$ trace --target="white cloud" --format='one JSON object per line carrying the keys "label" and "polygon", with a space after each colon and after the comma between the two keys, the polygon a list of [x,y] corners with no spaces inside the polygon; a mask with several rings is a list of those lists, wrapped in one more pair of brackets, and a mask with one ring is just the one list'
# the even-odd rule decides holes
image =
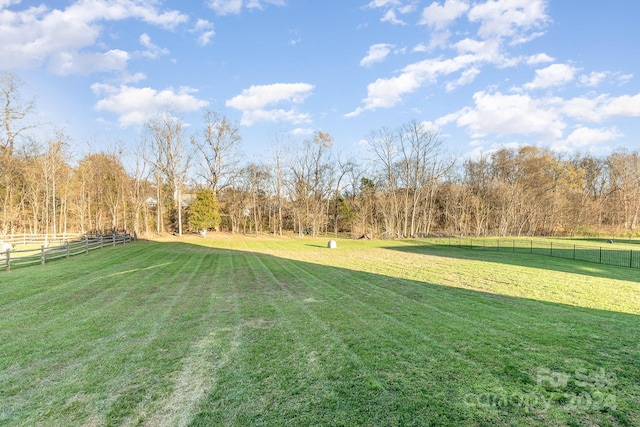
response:
{"label": "white cloud", "polygon": [[417,45],[412,49],[412,52],[426,53],[430,49],[425,44],[421,43]]}
{"label": "white cloud", "polygon": [[386,10],[380,21],[390,23],[394,25],[407,25],[407,23],[398,17],[398,14],[408,14],[416,10],[416,6],[414,1],[394,0],[373,0],[368,3],[367,7],[372,8],[384,8]]}
{"label": "white cloud", "polygon": [[249,126],[261,121],[271,121],[273,122],[282,121],[294,123],[307,123],[311,121],[309,114],[302,114],[293,109],[286,110],[282,109],[266,108],[275,106],[282,103],[295,104],[301,104],[310,94],[315,86],[304,83],[276,83],[268,85],[260,85],[252,86],[248,89],[244,89],[241,94],[234,97],[226,101],[227,106],[241,110],[243,114],[241,120],[241,124]]}
{"label": "white cloud", "polygon": [[399,0],[372,0],[368,5],[368,7],[373,8],[390,7],[397,6],[401,3],[400,2]]}
{"label": "white cloud", "polygon": [[198,19],[195,26],[191,31],[193,33],[198,33],[197,39],[198,45],[204,46],[208,45],[211,41],[211,39],[215,36],[214,25],[207,20],[202,19]]}
{"label": "white cloud", "polygon": [[608,77],[610,73],[606,72],[592,72],[587,75],[581,75],[579,79],[581,84],[591,87],[595,87],[599,85],[604,79]]}
{"label": "white cloud", "polygon": [[480,74],[480,69],[473,67],[464,71],[460,77],[460,78],[455,81],[447,83],[446,88],[446,92],[450,92],[461,86],[463,86],[472,83],[477,75]]}
{"label": "white cloud", "polygon": [[419,23],[431,26],[437,30],[441,30],[446,27],[455,20],[466,13],[469,9],[469,3],[463,0],[446,0],[444,5],[434,2],[423,10],[421,19]]}
{"label": "white cloud", "polygon": [[142,45],[148,49],[141,54],[146,57],[151,59],[155,59],[162,55],[165,55],[169,53],[168,49],[161,48],[153,43],[151,41],[150,36],[146,33],[142,33],[139,40]]}
{"label": "white cloud", "polygon": [[265,3],[279,6],[283,6],[285,4],[284,0],[250,0],[246,1],[240,0],[210,0],[207,4],[217,15],[222,16],[241,13],[243,7],[249,9],[263,9]]}
{"label": "white cloud", "polygon": [[431,50],[438,48],[446,48],[451,35],[451,33],[447,30],[443,31],[436,31],[431,34],[431,38],[429,44],[428,49]]}
{"label": "white cloud", "polygon": [[566,141],[570,149],[571,148],[581,148],[589,146],[596,145],[615,140],[623,136],[623,135],[617,128],[597,129],[589,128],[581,126],[576,129],[567,137]]}
{"label": "white cloud", "polygon": [[633,79],[633,74],[627,74],[623,75],[618,75],[617,78],[620,85],[623,85],[627,83]]}
{"label": "white cloud", "polygon": [[498,92],[492,94],[484,92],[477,92],[474,96],[475,108],[466,108],[460,111],[457,118],[457,125],[461,127],[469,127],[472,137],[481,138],[490,134],[499,135],[537,135],[547,140],[556,140],[561,138],[566,125],[560,118],[555,109],[543,100],[535,99],[526,94],[504,95]]}
{"label": "white cloud", "polygon": [[270,4],[278,6],[284,6],[286,1],[282,0],[247,0],[246,8],[251,9],[260,9],[260,10],[264,9],[264,3]]}
{"label": "white cloud", "polygon": [[544,53],[540,53],[542,54],[533,55],[528,57],[525,62],[529,65],[536,65],[542,63],[546,63],[553,62],[554,58]]}
{"label": "white cloud", "polygon": [[117,86],[96,83],[91,87],[95,95],[103,97],[95,105],[96,111],[106,111],[118,115],[118,122],[123,126],[143,123],[159,111],[168,110],[179,112],[191,112],[207,106],[208,102],[199,99],[195,96],[196,90],[188,87],[183,87],[176,91],[172,87],[159,91],[148,87],[140,88],[123,85]]}
{"label": "white cloud", "polygon": [[188,21],[188,16],[176,10],[161,12],[157,9],[158,2],[153,0],[80,0],[61,12],[66,18],[82,22],[111,21],[117,21],[132,18],[136,19],[168,29],[172,29]]}
{"label": "white cloud", "polygon": [[[466,0],[447,0],[443,2],[433,2],[422,11],[421,24],[429,25],[435,30],[432,34],[429,46],[420,45],[419,51],[429,51],[437,47],[457,49],[458,56],[447,58],[434,58],[408,65],[401,70],[397,76],[386,78],[378,78],[367,86],[367,97],[362,100],[362,105],[345,116],[354,117],[367,110],[392,107],[400,103],[405,96],[428,84],[435,84],[440,77],[465,70],[462,76],[455,81],[448,82],[445,86],[447,92],[472,81],[480,73],[483,66],[493,64],[499,68],[512,67],[525,62],[532,64],[547,62],[553,60],[549,55],[543,54],[527,57],[510,57],[505,49],[508,41],[521,40],[532,37],[531,30],[543,27],[547,21],[545,0],[490,0],[483,2],[470,2]],[[449,24],[465,14],[473,22],[479,23],[478,38],[467,37],[448,46],[451,33],[446,29]],[[567,76],[551,75],[552,71],[561,71],[557,67],[541,72],[536,81],[529,84],[529,88],[543,87],[545,85],[558,84]],[[403,5],[401,1],[381,1],[369,2],[369,7],[383,7],[394,11]],[[371,54],[362,60],[365,64],[377,57]],[[389,54],[381,50],[378,57]]]}
{"label": "white cloud", "polygon": [[261,109],[259,110],[247,110],[243,111],[241,122],[241,125],[250,126],[260,122],[286,122],[295,124],[312,123],[311,116],[307,113],[300,113],[293,109],[288,110],[280,109],[275,109],[267,110]]}
{"label": "white cloud", "polygon": [[456,48],[461,55],[468,54],[474,55],[477,61],[483,61],[500,65],[505,63],[506,59],[501,52],[501,47],[499,41],[494,39],[492,40],[486,40],[480,41],[467,38],[456,43],[453,47]]}
{"label": "white cloud", "polygon": [[120,50],[111,50],[103,53],[86,53],[82,54],[77,52],[61,52],[52,55],[49,61],[48,67],[56,73],[62,75],[74,74],[78,75],[87,75],[94,72],[115,71],[122,72],[126,70],[127,64],[130,57],[127,52]]}
{"label": "white cloud", "polygon": [[389,9],[380,20],[382,22],[388,22],[395,25],[408,25],[404,21],[398,18],[394,9]]}
{"label": "white cloud", "polygon": [[616,116],[636,117],[640,117],[640,94],[634,95],[636,96],[626,95],[620,96],[616,98],[609,99],[601,108],[603,115],[607,117]]}
{"label": "white cloud", "polygon": [[459,71],[471,65],[479,60],[475,55],[461,55],[451,59],[429,59],[409,65],[402,70],[401,74],[395,77],[385,79],[380,78],[367,86],[368,96],[363,100],[364,106],[360,107],[346,115],[346,117],[354,117],[366,110],[371,110],[379,108],[389,108],[398,104],[406,94],[412,93],[426,83],[434,83],[438,76],[447,75]]}
{"label": "white cloud", "polygon": [[314,128],[310,128],[308,127],[306,128],[296,128],[290,132],[291,134],[296,136],[311,135],[316,131]]}
{"label": "white cloud", "polygon": [[[122,68],[122,63],[114,64],[114,60],[123,60],[122,50],[107,49],[105,52],[98,42],[103,29],[101,23],[107,21],[117,21],[127,19],[137,19],[169,30],[188,20],[187,16],[177,11],[159,11],[154,0],[79,0],[63,10],[51,9],[44,5],[30,7],[17,11],[5,9],[0,12],[0,33],[3,41],[0,45],[0,63],[5,63],[22,68],[33,68],[47,64],[52,71],[61,74],[85,73],[89,70],[94,71],[109,71]],[[86,63],[93,58],[98,58],[94,67],[88,67]],[[104,69],[99,68],[100,63],[105,65]]]}
{"label": "white cloud", "polygon": [[369,66],[375,63],[384,61],[391,52],[393,45],[389,44],[381,43],[370,46],[367,54],[360,62],[360,66]]}
{"label": "white cloud", "polygon": [[241,12],[243,4],[243,0],[213,0],[208,3],[208,7],[212,9],[219,15],[238,14]]}
{"label": "white cloud", "polygon": [[263,108],[268,105],[272,105],[284,101],[288,101],[294,103],[302,103],[306,97],[308,97],[313,89],[313,85],[302,83],[276,83],[269,85],[258,85],[252,86],[248,89],[243,90],[241,94],[227,101],[226,105],[242,110],[255,110]]}
{"label": "white cloud", "polygon": [[536,76],[533,81],[524,85],[524,88],[529,90],[542,89],[553,87],[561,86],[572,81],[574,78],[576,72],[575,68],[565,64],[553,64],[545,68],[541,69],[535,71]]}
{"label": "white cloud", "polygon": [[[535,136],[539,139],[557,144],[559,148],[567,150],[598,144],[614,140],[623,136],[615,127],[595,129],[588,126],[584,123],[599,123],[615,117],[640,117],[640,94],[615,97],[601,95],[592,98],[582,97],[567,99],[556,97],[535,98],[527,94],[504,95],[500,93],[477,92],[473,98],[475,103],[474,107],[467,107],[455,113],[449,114],[435,121],[440,127],[455,121],[459,127],[468,128],[471,138],[483,138],[489,136],[501,138],[512,135],[523,136]],[[574,123],[575,128],[566,139],[563,139],[564,130],[569,127],[569,123]]]}
{"label": "white cloud", "polygon": [[594,98],[578,97],[566,100],[558,100],[556,104],[560,105],[562,113],[567,116],[577,120],[593,122],[599,122],[603,117],[599,110],[601,104],[607,102],[607,96],[600,96]]}
{"label": "white cloud", "polygon": [[480,22],[480,27],[478,33],[482,38],[502,38],[506,37],[523,38],[523,32],[533,29],[543,27],[548,19],[545,11],[547,4],[547,0],[487,0],[489,1],[474,4],[468,13],[468,17],[471,22]]}
{"label": "white cloud", "polygon": [[580,97],[564,100],[555,100],[554,103],[559,106],[562,113],[568,117],[578,120],[599,123],[613,117],[640,117],[640,94],[635,95],[624,95],[617,97],[612,97],[608,95],[600,95],[594,98]]}
{"label": "white cloud", "polygon": [[198,36],[197,41],[199,45],[205,46],[209,44],[210,44],[211,40],[215,35],[215,31],[205,31]]}

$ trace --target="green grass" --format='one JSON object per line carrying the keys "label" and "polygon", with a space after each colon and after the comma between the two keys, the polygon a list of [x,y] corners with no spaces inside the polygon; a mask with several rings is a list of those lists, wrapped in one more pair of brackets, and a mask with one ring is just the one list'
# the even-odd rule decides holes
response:
{"label": "green grass", "polygon": [[569,425],[574,426],[640,426],[640,277],[637,270],[526,254],[467,250],[415,241],[338,241],[338,249],[328,250],[324,239],[214,237],[171,242],[139,242],[0,274],[0,425],[100,426],[105,425],[189,425],[394,426],[398,425],[503,426]]}

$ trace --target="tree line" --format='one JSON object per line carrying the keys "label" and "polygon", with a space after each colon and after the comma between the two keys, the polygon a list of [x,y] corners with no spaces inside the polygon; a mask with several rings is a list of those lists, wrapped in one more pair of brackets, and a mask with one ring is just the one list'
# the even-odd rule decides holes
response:
{"label": "tree line", "polygon": [[448,154],[438,133],[423,123],[411,120],[397,129],[382,128],[372,132],[366,141],[368,155],[361,159],[335,152],[332,135],[319,131],[300,143],[287,144],[275,138],[261,161],[243,162],[240,127],[218,113],[206,112],[200,129],[189,135],[182,120],[166,111],[146,121],[141,138],[135,144],[134,164],[124,165],[119,152],[99,152],[88,154],[74,164],[71,160],[71,141],[60,131],[43,141],[28,136],[33,102],[20,99],[20,80],[11,73],[0,74],[3,138],[0,145],[0,234],[25,233],[84,233],[124,230],[141,234],[222,230],[237,233],[260,233],[312,235],[338,233],[367,238],[403,238],[438,234],[482,236],[541,235],[635,234],[640,212],[640,152],[619,149],[604,157],[587,153],[565,154],[538,147],[504,148],[472,158],[456,159]]}

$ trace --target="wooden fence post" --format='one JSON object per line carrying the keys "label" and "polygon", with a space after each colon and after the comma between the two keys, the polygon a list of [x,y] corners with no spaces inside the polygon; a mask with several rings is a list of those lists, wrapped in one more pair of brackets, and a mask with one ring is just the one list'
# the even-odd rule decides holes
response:
{"label": "wooden fence post", "polygon": [[70,245],[68,240],[66,243],[66,258],[69,259],[70,255]]}
{"label": "wooden fence post", "polygon": [[45,265],[45,245],[41,245],[41,265]]}
{"label": "wooden fence post", "polygon": [[103,249],[104,247],[104,240],[102,235],[99,236],[100,249]]}
{"label": "wooden fence post", "polygon": [[87,236],[85,239],[85,254],[88,254],[89,250],[89,244],[88,246],[89,239]]}
{"label": "wooden fence post", "polygon": [[9,272],[10,270],[11,259],[10,258],[10,251],[11,250],[7,249],[6,254],[6,271]]}
{"label": "wooden fence post", "polygon": [[116,235],[114,232],[112,235],[112,246],[115,246],[116,242]]}

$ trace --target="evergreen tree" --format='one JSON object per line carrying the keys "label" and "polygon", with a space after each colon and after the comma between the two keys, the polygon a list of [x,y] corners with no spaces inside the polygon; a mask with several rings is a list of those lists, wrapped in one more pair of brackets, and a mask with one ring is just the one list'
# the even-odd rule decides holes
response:
{"label": "evergreen tree", "polygon": [[217,230],[221,224],[220,210],[218,202],[213,191],[209,189],[204,189],[196,192],[196,197],[189,208],[188,217],[188,221],[189,227],[193,230],[201,230],[206,233],[207,230],[213,229]]}

